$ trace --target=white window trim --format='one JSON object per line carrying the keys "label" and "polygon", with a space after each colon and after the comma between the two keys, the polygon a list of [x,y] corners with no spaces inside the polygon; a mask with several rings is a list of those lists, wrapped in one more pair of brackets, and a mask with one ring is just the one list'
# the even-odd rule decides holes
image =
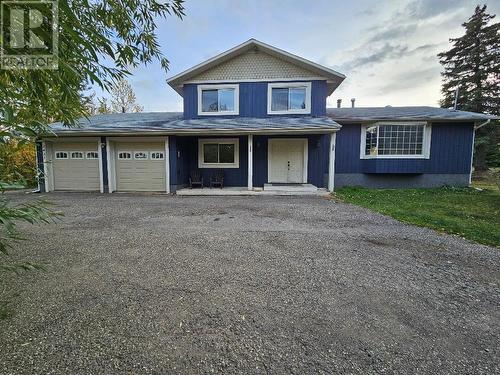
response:
{"label": "white window trim", "polygon": [[[150,159],[148,151],[144,151],[138,150],[140,151],[134,151],[133,154],[133,160],[144,161],[148,160]],[[138,153],[143,153],[147,156],[144,158],[136,158],[136,154]]]}
{"label": "white window trim", "polygon": [[[311,114],[311,82],[286,82],[284,83],[269,83],[267,93],[267,114],[269,115],[292,114]],[[283,111],[272,111],[272,88],[296,88],[299,87],[306,87],[306,96],[305,101],[306,109],[294,109]]]}
{"label": "white window trim", "polygon": [[[206,85],[197,85],[198,109],[198,116],[210,116],[233,115],[239,115],[239,84],[208,84]],[[202,90],[218,90],[220,89],[234,89],[234,111],[228,111],[206,112],[202,112]]]}
{"label": "white window trim", "polygon": [[[198,139],[198,166],[201,170],[201,168],[215,168],[219,169],[224,168],[239,168],[239,138],[222,138],[218,139]],[[204,163],[203,158],[203,146],[206,144],[222,144],[234,144],[235,150],[234,163]]]}
{"label": "white window trim", "polygon": [[[86,151],[85,154],[85,159],[92,160],[98,160],[99,158],[99,153],[96,149],[96,151]],[[97,155],[97,157],[93,158],[89,158],[88,155],[90,153],[96,153]]]}
{"label": "white window trim", "polygon": [[[431,136],[432,128],[431,124],[424,122],[409,122],[405,121],[395,122],[377,122],[361,126],[360,158],[363,159],[429,159],[430,157]],[[422,155],[409,155],[405,154],[397,155],[365,155],[366,141],[366,129],[373,126],[380,126],[383,125],[401,125],[405,126],[420,125],[424,125],[423,141],[422,148]]]}
{"label": "white window trim", "polygon": [[[118,160],[133,160],[134,154],[132,151],[126,151],[120,150],[117,152],[118,158]],[[123,153],[128,153],[132,156],[129,158],[123,158],[119,155]]]}
{"label": "white window trim", "polygon": [[[55,154],[55,159],[58,160],[68,160],[70,158],[70,154],[69,151],[55,151],[54,156]],[[66,157],[58,157],[57,154],[59,153],[64,153],[68,156]]]}
{"label": "white window trim", "polygon": [[[81,160],[85,159],[85,152],[83,151],[70,151],[69,154],[70,159],[75,160]],[[74,158],[72,154],[74,153],[81,153],[82,155],[82,157],[80,158]]]}
{"label": "white window trim", "polygon": [[[157,150],[159,151],[150,151],[150,160],[153,161],[161,161],[165,160],[165,151],[161,151]],[[152,155],[157,153],[161,153],[162,157],[160,158],[153,158]]]}

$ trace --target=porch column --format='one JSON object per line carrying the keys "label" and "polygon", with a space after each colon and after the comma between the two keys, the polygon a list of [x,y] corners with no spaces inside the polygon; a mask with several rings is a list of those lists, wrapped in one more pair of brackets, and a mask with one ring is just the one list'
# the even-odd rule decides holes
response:
{"label": "porch column", "polygon": [[170,159],[169,150],[170,152],[169,145],[169,138],[168,135],[165,139],[165,173],[166,193],[169,194],[170,192]]}
{"label": "porch column", "polygon": [[253,190],[253,135],[249,134],[248,137],[248,180],[247,182],[248,186],[248,190]]}
{"label": "porch column", "polygon": [[329,160],[329,165],[328,186],[328,190],[331,192],[335,191],[334,190],[334,185],[335,163],[335,156],[336,136],[336,132],[334,132],[330,134]]}

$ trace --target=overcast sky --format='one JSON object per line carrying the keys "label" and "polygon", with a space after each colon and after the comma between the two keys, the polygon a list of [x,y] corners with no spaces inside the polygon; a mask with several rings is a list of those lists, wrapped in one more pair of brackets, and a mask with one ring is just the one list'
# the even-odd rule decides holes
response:
{"label": "overcast sky", "polygon": [[[326,0],[186,0],[186,16],[182,21],[171,17],[160,22],[159,37],[163,52],[170,61],[170,70],[166,75],[158,63],[136,69],[130,79],[140,104],[144,106],[144,111],[182,111],[182,98],[166,84],[165,79],[251,38],[259,40],[339,71],[348,77],[328,99],[328,106],[333,108],[338,98],[342,98],[344,105],[350,105],[350,98],[356,98],[357,106],[377,106],[426,105],[437,106],[440,95],[440,66],[436,54],[449,48],[448,38],[463,35],[461,24],[473,14],[476,2],[465,0],[397,0],[383,1],[355,0],[348,1]],[[485,1],[490,13],[500,14],[500,0]]]}

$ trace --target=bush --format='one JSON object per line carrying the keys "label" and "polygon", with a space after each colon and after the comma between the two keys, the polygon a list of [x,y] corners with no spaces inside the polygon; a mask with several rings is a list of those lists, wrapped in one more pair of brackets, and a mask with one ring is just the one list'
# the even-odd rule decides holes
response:
{"label": "bush", "polygon": [[0,182],[8,184],[14,184],[18,183],[28,187],[34,187],[37,185],[36,174],[36,152],[34,143],[29,142],[29,143],[11,140],[7,142],[0,142]]}

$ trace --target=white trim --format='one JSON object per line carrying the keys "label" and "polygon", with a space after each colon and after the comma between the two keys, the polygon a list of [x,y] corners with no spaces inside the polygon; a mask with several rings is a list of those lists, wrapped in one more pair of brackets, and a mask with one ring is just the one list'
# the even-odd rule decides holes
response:
{"label": "white trim", "polygon": [[[198,141],[198,168],[215,168],[219,169],[224,168],[239,168],[239,138],[217,138],[219,139],[211,138],[199,138]],[[234,163],[204,163],[203,158],[203,146],[206,144],[234,144],[235,148]]]}
{"label": "white trim", "polygon": [[[103,167],[102,148],[102,144],[100,139],[98,142],[98,152],[97,150],[98,158],[98,164],[100,188],[100,193],[104,193],[104,188],[103,171]],[[87,153],[90,152],[94,152],[92,151],[86,151],[85,154],[86,160],[87,158]],[[94,159],[88,159],[91,160],[96,160]]]}
{"label": "white trim", "polygon": [[245,42],[215,56],[184,71],[166,80],[170,86],[175,88],[184,82],[174,82],[180,80],[189,75],[195,75],[234,57],[235,57],[254,46],[259,48],[263,51],[280,58],[288,62],[293,63],[310,70],[312,69],[327,76],[322,78],[340,79],[339,85],[346,76],[329,68],[303,58],[267,44],[252,38]]}
{"label": "white trim", "polygon": [[[238,83],[245,82],[243,83],[262,82],[283,82],[306,81],[317,81],[319,80],[324,81],[325,77],[316,76],[318,77],[305,77],[283,78],[274,78],[252,79],[251,78],[245,79],[228,79],[206,80],[189,80],[184,82],[183,84],[209,84],[232,83]],[[330,83],[331,81],[326,80]]]}
{"label": "white trim", "polygon": [[[219,84],[215,85],[208,84],[204,85],[197,85],[197,111],[199,116],[210,116],[233,115],[239,115],[239,84]],[[207,112],[202,112],[202,90],[221,90],[224,89],[234,89],[234,111],[227,111]]]}
{"label": "white trim", "polygon": [[252,190],[253,188],[253,135],[248,135],[248,171],[247,186],[248,190]]}
{"label": "white trim", "polygon": [[271,143],[275,141],[286,140],[300,140],[304,142],[303,151],[303,174],[302,179],[303,179],[302,183],[307,183],[308,179],[308,138],[269,138],[268,141],[268,149],[267,156],[268,170],[267,183],[273,183],[273,181],[270,181],[271,161],[270,153],[271,147]]}
{"label": "white trim", "polygon": [[[267,115],[293,114],[311,114],[311,82],[291,82],[289,83],[269,83],[267,90]],[[305,87],[306,91],[305,103],[306,109],[293,109],[282,111],[272,111],[272,88],[302,88]]]}
{"label": "white trim", "polygon": [[329,164],[328,185],[328,190],[333,193],[335,185],[334,181],[335,173],[335,163],[336,143],[336,132],[330,134],[329,155]]}
{"label": "white trim", "polygon": [[169,147],[169,137],[166,137],[165,142],[164,140],[165,146],[165,152],[164,156],[165,166],[165,184],[166,188],[165,190],[168,195],[171,192],[170,187],[170,168]]}
{"label": "white trim", "polygon": [[108,172],[108,193],[113,193],[116,189],[115,166],[115,151],[113,142],[108,138],[106,138],[107,150]]}
{"label": "white trim", "polygon": [[[360,157],[360,159],[430,159],[431,138],[432,130],[432,125],[426,122],[395,121],[381,121],[373,123],[361,125]],[[401,125],[405,126],[418,125],[423,125],[424,127],[423,139],[422,148],[422,154],[418,155],[409,155],[405,154],[399,155],[365,155],[366,141],[366,129],[370,127],[377,126],[377,134],[378,132],[378,126],[382,125]],[[378,139],[378,133],[377,136]]]}

